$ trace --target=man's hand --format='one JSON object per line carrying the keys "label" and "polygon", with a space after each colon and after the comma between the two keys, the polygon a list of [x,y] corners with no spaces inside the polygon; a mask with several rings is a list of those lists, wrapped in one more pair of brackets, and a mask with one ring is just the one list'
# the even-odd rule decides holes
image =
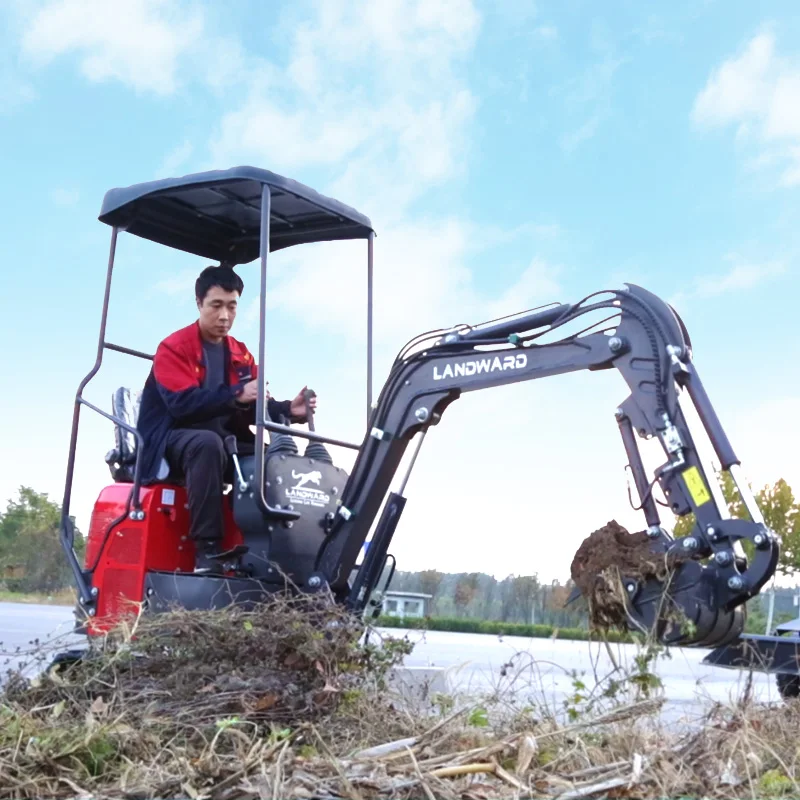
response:
{"label": "man's hand", "polygon": [[256,401],[258,390],[258,384],[257,380],[252,380],[245,384],[242,393],[235,399],[242,404],[248,404]]}
{"label": "man's hand", "polygon": [[[304,422],[308,422],[308,419],[305,394],[308,390],[306,385],[291,402],[290,409],[292,418]],[[311,392],[308,401],[308,407],[313,414],[316,409],[317,403],[316,394]]]}

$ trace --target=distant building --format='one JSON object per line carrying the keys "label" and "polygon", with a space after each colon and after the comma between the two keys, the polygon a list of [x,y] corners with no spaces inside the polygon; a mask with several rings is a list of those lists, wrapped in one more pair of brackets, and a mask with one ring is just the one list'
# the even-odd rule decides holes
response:
{"label": "distant building", "polygon": [[433,596],[429,594],[394,591],[387,591],[384,595],[382,602],[382,614],[389,616],[394,616],[402,618],[409,617],[423,617],[427,615],[428,603]]}

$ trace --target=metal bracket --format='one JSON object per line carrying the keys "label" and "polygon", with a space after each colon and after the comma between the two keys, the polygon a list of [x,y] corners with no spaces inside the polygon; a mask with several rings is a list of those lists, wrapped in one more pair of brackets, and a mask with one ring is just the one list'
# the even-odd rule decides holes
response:
{"label": "metal bracket", "polygon": [[679,432],[677,428],[668,416],[664,415],[665,428],[661,434],[666,448],[669,453],[673,453],[680,452],[684,446]]}

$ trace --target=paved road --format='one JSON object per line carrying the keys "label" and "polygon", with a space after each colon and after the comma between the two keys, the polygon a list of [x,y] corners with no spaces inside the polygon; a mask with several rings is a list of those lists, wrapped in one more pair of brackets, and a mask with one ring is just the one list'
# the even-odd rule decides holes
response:
{"label": "paved road", "polygon": [[[443,667],[448,670],[448,681],[455,690],[484,692],[497,689],[506,697],[512,688],[523,701],[546,702],[550,708],[561,708],[563,699],[573,692],[573,670],[590,690],[615,669],[604,645],[565,641],[457,633],[386,630],[387,635],[406,636],[416,645],[405,664],[418,667]],[[701,664],[708,650],[676,649],[656,663],[655,670],[664,685],[664,695],[668,699],[663,716],[665,721],[690,721],[699,719],[713,702],[728,703],[740,697],[745,685],[745,673]],[[780,701],[773,676],[756,673],[753,682],[753,697],[762,702]],[[632,645],[613,645],[611,651],[620,667],[633,669],[635,649]],[[506,677],[501,677],[501,667],[510,661],[513,665]]]}
{"label": "paved road", "polygon": [[[4,603],[0,602],[0,667],[4,678],[8,669],[18,669],[21,663],[29,660],[30,656],[24,654],[36,651],[43,652],[52,648],[65,649],[80,643],[80,639],[71,634],[73,622],[72,607],[26,604]],[[36,644],[37,638],[40,644]]]}
{"label": "paved road", "polygon": [[[458,633],[384,630],[390,636],[407,635],[416,645],[405,665],[412,667],[441,667],[448,670],[448,681],[453,689],[460,692],[486,692],[496,688],[506,696],[512,691],[521,702],[548,703],[551,708],[560,708],[563,700],[573,689],[571,671],[576,671],[589,689],[613,670],[613,664],[602,646],[585,643]],[[655,669],[663,682],[668,704],[665,713],[665,721],[696,718],[713,700],[725,703],[739,696],[744,684],[743,673],[701,665],[706,650],[674,650],[670,658],[659,662]],[[70,634],[73,610],[69,607],[0,603],[0,652],[7,654],[37,638],[48,643],[56,641],[66,646],[78,640]],[[753,682],[757,700],[773,702],[779,700],[773,676],[757,674]],[[614,645],[612,651],[619,664],[632,666],[634,652],[632,646]],[[511,660],[513,664],[507,677],[501,677],[500,669]]]}

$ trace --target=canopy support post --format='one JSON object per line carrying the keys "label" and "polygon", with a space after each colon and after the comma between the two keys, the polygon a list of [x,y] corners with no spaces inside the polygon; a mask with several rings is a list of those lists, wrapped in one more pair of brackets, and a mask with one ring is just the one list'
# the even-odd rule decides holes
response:
{"label": "canopy support post", "polygon": [[260,275],[261,281],[260,292],[257,395],[256,402],[256,432],[255,485],[252,489],[257,508],[268,518],[280,520],[292,521],[299,518],[300,514],[295,511],[270,507],[266,497],[265,484],[266,451],[264,446],[265,426],[269,421],[267,411],[265,375],[266,309],[266,288],[268,255],[270,247],[271,201],[271,189],[269,184],[263,183],[262,188],[262,196],[260,238]]}
{"label": "canopy support post", "polygon": [[81,380],[75,397],[71,433],[68,454],[67,474],[65,484],[65,489],[62,504],[62,522],[68,518],[70,507],[76,452],[81,402],[84,389],[101,368],[105,346],[105,337],[113,272],[119,228],[114,226],[112,230],[106,278],[95,363],[89,373]]}
{"label": "canopy support post", "polygon": [[372,411],[372,388],[373,378],[372,374],[373,342],[373,253],[374,231],[370,231],[368,237],[367,293],[367,421],[367,428],[369,424]]}
{"label": "canopy support post", "polygon": [[260,300],[259,319],[258,364],[258,378],[256,408],[256,485],[255,490],[263,493],[264,483],[264,463],[265,459],[264,444],[266,413],[267,406],[266,401],[265,369],[266,311],[266,290],[268,254],[270,247],[271,191],[269,184],[262,184],[262,194],[260,235]]}

